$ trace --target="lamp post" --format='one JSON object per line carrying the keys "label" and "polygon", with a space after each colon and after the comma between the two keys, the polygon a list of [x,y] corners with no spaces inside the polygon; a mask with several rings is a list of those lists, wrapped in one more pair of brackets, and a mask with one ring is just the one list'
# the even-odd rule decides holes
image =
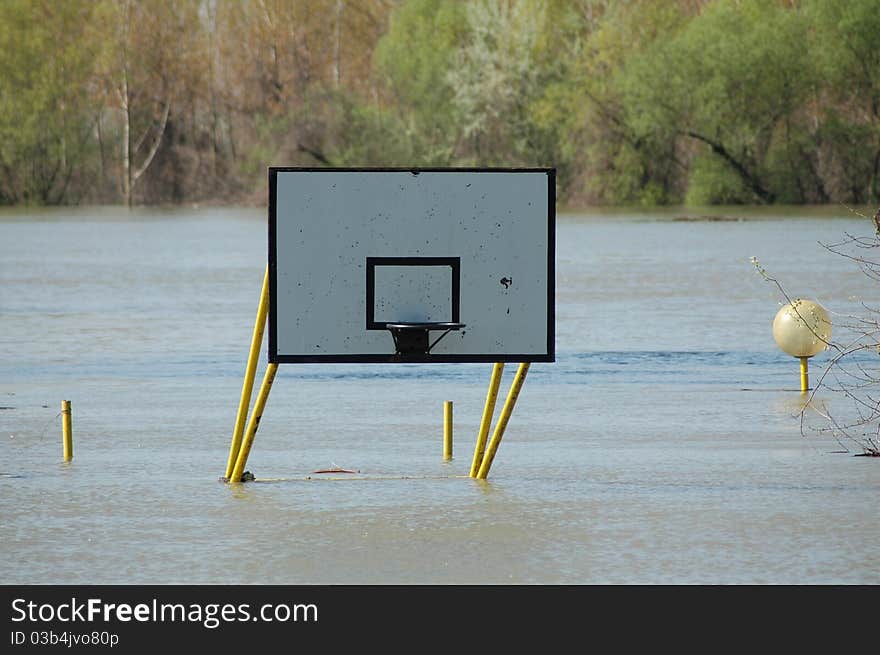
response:
{"label": "lamp post", "polygon": [[809,390],[808,371],[808,359],[827,348],[831,335],[831,321],[827,310],[816,302],[804,299],[796,299],[781,308],[777,313],[773,321],[772,332],[777,345],[786,353],[800,359],[801,383],[801,392],[805,393]]}

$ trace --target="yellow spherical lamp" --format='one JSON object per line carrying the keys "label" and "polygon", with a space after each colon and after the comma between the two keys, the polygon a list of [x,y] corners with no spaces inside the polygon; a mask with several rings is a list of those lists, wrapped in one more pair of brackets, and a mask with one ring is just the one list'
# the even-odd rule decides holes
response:
{"label": "yellow spherical lamp", "polygon": [[804,299],[796,299],[781,308],[777,313],[773,321],[772,332],[777,345],[786,353],[800,359],[801,377],[801,392],[809,391],[808,372],[808,359],[825,350],[829,346],[831,335],[831,319],[826,309],[817,302]]}

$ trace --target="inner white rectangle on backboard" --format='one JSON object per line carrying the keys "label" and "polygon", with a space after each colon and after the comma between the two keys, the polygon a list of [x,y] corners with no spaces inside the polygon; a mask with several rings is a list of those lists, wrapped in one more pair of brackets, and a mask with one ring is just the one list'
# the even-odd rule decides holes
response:
{"label": "inner white rectangle on backboard", "polygon": [[436,267],[414,267],[382,266],[376,272],[374,308],[374,321],[381,323],[426,322],[452,322],[451,269]]}
{"label": "inner white rectangle on backboard", "polygon": [[460,258],[420,257],[368,257],[366,261],[366,326],[368,330],[385,330],[388,323],[425,323],[458,322],[460,295]]}

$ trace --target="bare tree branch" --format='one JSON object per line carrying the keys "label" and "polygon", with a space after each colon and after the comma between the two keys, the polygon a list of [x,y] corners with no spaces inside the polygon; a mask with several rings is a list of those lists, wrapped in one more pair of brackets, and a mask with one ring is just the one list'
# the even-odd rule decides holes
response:
{"label": "bare tree branch", "polygon": [[171,98],[169,97],[166,103],[162,117],[150,150],[141,166],[135,170],[132,176],[132,181],[137,181],[150,165],[158,150],[165,132],[170,111],[171,105]]}
{"label": "bare tree branch", "polygon": [[[810,431],[830,436],[847,452],[854,446],[860,450],[862,455],[880,456],[880,372],[877,368],[880,364],[880,311],[861,302],[861,306],[865,311],[864,315],[843,316],[844,321],[837,329],[838,336],[827,342],[810,327],[816,337],[822,340],[834,352],[799,411],[801,434],[806,437]],[[880,255],[871,256],[880,246],[880,209],[871,219],[875,234],[869,238],[845,234],[845,240],[831,244],[820,244],[827,250],[858,266],[861,271],[871,279],[880,281]],[[823,390],[839,394],[848,401],[851,413],[848,419],[844,410],[831,412],[824,403],[820,403],[817,394]],[[767,281],[773,284],[798,315],[797,306],[781,283],[769,274],[753,256],[752,262],[759,274]],[[807,413],[815,414],[825,421],[825,427],[808,428]],[[866,219],[865,215],[850,209],[854,213]],[[811,322],[803,321],[809,327]]]}

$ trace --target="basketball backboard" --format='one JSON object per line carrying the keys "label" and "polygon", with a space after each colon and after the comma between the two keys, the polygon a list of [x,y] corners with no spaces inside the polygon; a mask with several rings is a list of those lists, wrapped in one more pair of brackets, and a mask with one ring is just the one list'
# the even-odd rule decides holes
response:
{"label": "basketball backboard", "polygon": [[[274,362],[554,362],[555,232],[555,169],[330,169],[271,167],[269,171],[269,361]],[[411,345],[425,334],[429,334],[429,351]]]}

